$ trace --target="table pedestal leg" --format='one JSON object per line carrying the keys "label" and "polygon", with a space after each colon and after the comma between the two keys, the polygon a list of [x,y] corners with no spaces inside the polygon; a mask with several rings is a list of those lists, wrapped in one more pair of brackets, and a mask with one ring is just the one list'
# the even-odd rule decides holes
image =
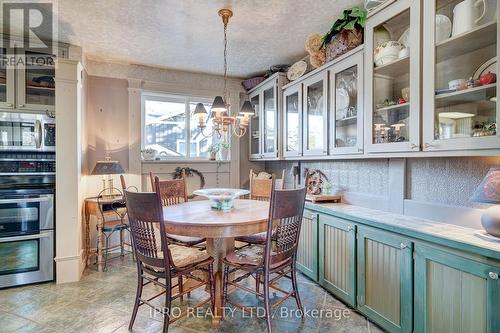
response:
{"label": "table pedestal leg", "polygon": [[98,272],[102,272],[104,267],[103,255],[104,245],[104,238],[102,232],[102,228],[104,223],[104,219],[100,217],[98,217],[97,222],[97,240],[98,244],[97,261],[97,266]]}
{"label": "table pedestal leg", "polygon": [[226,253],[234,249],[234,238],[217,238],[213,239],[209,238],[207,240],[207,251],[214,259],[214,272],[215,294],[215,305],[214,316],[212,320],[212,327],[216,328],[220,327],[220,323],[223,318],[224,311],[222,303],[223,293],[223,264],[222,260],[225,258]]}

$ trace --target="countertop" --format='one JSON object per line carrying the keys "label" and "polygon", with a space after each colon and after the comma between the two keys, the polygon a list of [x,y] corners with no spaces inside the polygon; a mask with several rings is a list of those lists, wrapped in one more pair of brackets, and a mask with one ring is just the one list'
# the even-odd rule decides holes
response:
{"label": "countertop", "polygon": [[416,217],[408,216],[341,203],[333,203],[315,204],[307,202],[306,208],[327,214],[350,220],[367,225],[402,234],[414,238],[432,242],[461,250],[500,260],[500,242],[489,241],[481,238],[475,235],[476,229],[469,228]]}

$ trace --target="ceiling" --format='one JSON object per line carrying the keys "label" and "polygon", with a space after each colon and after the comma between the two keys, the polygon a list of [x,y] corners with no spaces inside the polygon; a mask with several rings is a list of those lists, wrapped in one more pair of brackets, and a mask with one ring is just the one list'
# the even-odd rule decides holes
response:
{"label": "ceiling", "polygon": [[228,75],[236,77],[249,77],[264,71],[274,64],[290,64],[305,55],[304,42],[310,32],[325,33],[344,8],[363,3],[361,0],[310,0],[306,1],[292,0],[235,0],[231,1],[215,0],[146,0],[142,1],[132,0],[58,0],[58,8],[60,41],[82,46],[89,59],[121,62],[157,66],[181,70],[218,74],[223,74],[223,24],[217,13],[222,7],[229,7],[234,11],[234,15],[230,20],[228,30],[228,54],[229,70]]}

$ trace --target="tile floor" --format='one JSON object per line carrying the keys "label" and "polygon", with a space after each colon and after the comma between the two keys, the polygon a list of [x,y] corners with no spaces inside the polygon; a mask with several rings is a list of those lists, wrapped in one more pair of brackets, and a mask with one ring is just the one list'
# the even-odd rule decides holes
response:
{"label": "tile floor", "polygon": [[[0,290],[0,333],[19,332],[55,333],[60,332],[97,332],[101,333],[128,332],[128,324],[135,294],[136,277],[135,264],[129,256],[122,259],[116,259],[110,264],[107,272],[100,273],[92,269],[87,269],[81,282],[58,285],[52,283]],[[310,316],[301,322],[300,318],[286,315],[285,310],[296,309],[295,301],[289,298],[275,311],[273,319],[273,332],[382,332],[378,327],[347,307],[304,276],[299,275],[299,290],[305,308],[312,310],[323,310],[323,318],[314,318]],[[266,332],[265,319],[253,318],[235,311],[233,316],[228,316],[219,330],[211,330],[210,319],[202,316],[198,318],[183,318],[171,325],[169,332],[235,332],[239,333],[250,332]],[[134,326],[134,332],[161,332],[162,324],[160,316],[152,316],[147,306],[142,306]],[[256,307],[263,305],[252,295],[242,291],[233,292],[230,297],[244,305]],[[206,296],[201,290],[193,295],[181,307],[193,305]],[[180,306],[179,301],[174,301],[173,307]],[[283,286],[290,282],[284,281]]]}

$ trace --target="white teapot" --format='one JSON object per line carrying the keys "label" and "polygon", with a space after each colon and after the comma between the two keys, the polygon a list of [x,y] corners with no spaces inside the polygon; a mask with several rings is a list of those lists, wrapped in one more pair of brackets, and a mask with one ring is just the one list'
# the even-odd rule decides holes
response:
{"label": "white teapot", "polygon": [[464,0],[456,5],[453,10],[453,22],[452,37],[466,32],[477,26],[480,22],[484,18],[488,11],[488,7],[487,0]]}

